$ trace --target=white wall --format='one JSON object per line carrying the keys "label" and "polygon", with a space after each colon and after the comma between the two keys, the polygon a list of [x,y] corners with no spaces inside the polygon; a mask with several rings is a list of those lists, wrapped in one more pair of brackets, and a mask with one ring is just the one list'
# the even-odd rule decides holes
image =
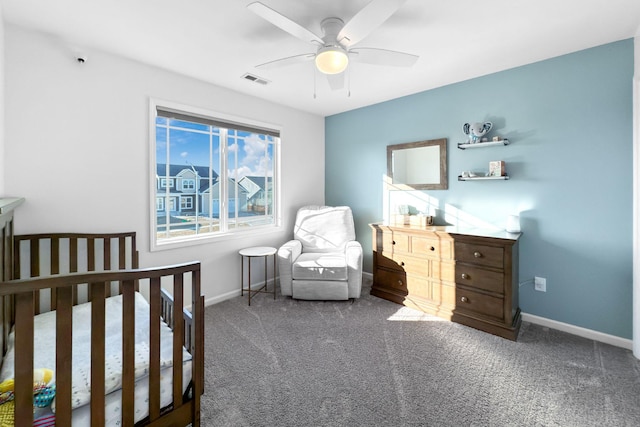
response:
{"label": "white wall", "polygon": [[[324,203],[324,119],[192,79],[101,52],[88,51],[86,64],[77,63],[72,50],[62,42],[43,35],[5,24],[5,105],[6,109],[5,184],[7,194],[25,197],[26,201],[16,213],[16,232],[89,231],[102,232],[137,231],[141,266],[154,266],[196,260],[202,261],[203,292],[208,300],[231,295],[240,289],[240,248],[257,245],[277,246],[291,237],[295,211],[305,203]],[[149,252],[149,121],[149,97],[161,99],[282,126],[282,187],[283,227],[281,231],[259,237],[236,239],[179,249]]]}

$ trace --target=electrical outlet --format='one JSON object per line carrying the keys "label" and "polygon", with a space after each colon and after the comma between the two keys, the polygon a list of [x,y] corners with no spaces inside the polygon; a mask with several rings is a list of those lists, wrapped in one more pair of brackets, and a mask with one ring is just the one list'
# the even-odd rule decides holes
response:
{"label": "electrical outlet", "polygon": [[535,276],[537,277],[534,277],[534,289],[537,291],[546,292],[546,278],[539,277]]}

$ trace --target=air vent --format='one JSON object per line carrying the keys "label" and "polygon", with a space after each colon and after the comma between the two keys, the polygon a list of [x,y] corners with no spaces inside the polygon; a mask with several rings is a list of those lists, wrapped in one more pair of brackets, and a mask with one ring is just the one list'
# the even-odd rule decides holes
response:
{"label": "air vent", "polygon": [[252,74],[248,73],[247,73],[242,76],[242,78],[262,85],[266,85],[270,82],[267,80]]}

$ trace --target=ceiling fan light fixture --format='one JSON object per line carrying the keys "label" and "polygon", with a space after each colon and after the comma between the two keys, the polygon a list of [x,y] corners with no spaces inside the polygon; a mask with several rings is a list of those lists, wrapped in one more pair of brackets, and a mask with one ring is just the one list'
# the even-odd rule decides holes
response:
{"label": "ceiling fan light fixture", "polygon": [[321,73],[328,74],[338,74],[342,72],[347,68],[349,60],[348,61],[348,56],[344,49],[334,46],[327,46],[320,49],[317,54],[315,60],[316,66]]}

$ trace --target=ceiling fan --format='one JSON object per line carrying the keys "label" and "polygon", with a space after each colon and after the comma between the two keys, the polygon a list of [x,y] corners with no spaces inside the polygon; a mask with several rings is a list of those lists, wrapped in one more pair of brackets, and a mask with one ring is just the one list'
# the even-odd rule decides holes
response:
{"label": "ceiling fan", "polygon": [[269,22],[303,41],[316,45],[316,51],[279,59],[258,65],[255,68],[270,69],[315,60],[315,67],[327,76],[330,86],[334,90],[342,88],[344,84],[344,75],[350,61],[379,65],[406,67],[413,66],[419,57],[411,54],[390,50],[374,48],[352,48],[389,18],[404,4],[407,0],[372,0],[346,23],[342,19],[335,17],[328,17],[321,22],[323,37],[318,36],[306,28],[260,2],[254,2],[247,5],[248,9]]}

